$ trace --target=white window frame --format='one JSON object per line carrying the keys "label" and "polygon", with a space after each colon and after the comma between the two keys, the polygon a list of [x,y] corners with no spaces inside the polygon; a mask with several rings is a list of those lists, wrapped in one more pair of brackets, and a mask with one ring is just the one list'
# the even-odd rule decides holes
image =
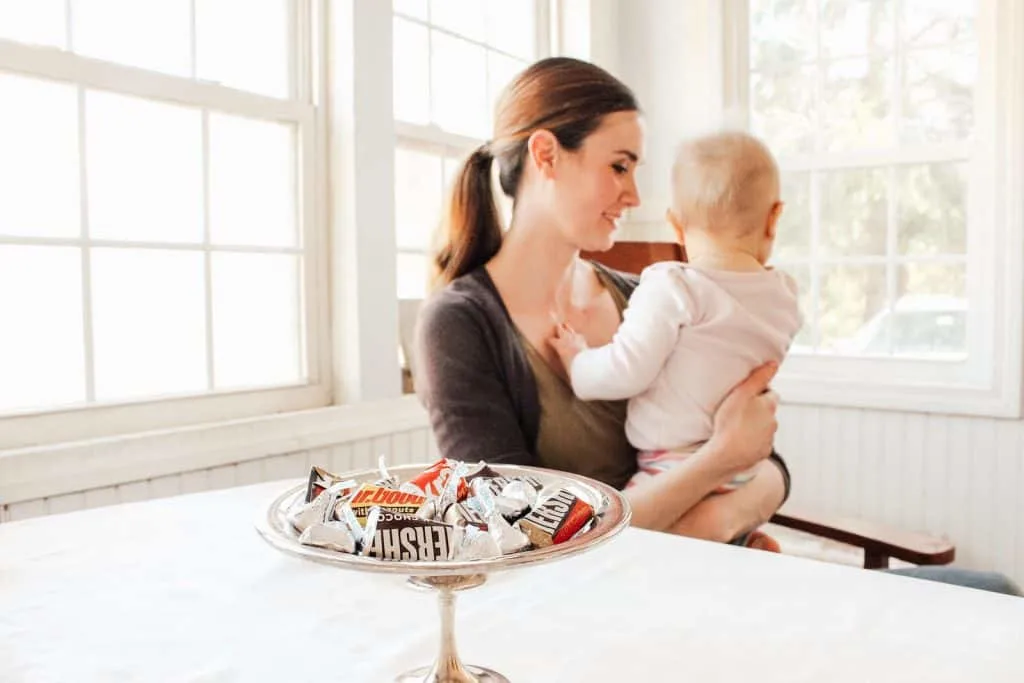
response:
{"label": "white window frame", "polygon": [[[291,123],[297,130],[301,195],[298,199],[298,217],[303,245],[294,252],[305,253],[303,275],[304,353],[308,378],[306,383],[253,390],[211,392],[179,398],[91,404],[67,408],[0,415],[0,451],[257,416],[329,405],[332,399],[331,344],[328,310],[328,233],[325,213],[324,148],[323,89],[319,87],[324,51],[322,24],[324,17],[322,0],[297,0],[290,4],[289,38],[291,46],[307,46],[308,50],[294,51],[291,67],[292,96],[280,99],[242,91],[199,80],[178,77],[84,57],[60,49],[27,45],[0,39],[0,71],[77,85],[80,101],[86,88],[198,107],[211,111]],[[88,239],[3,238],[3,243],[83,245]],[[207,237],[203,248],[208,258],[211,248]],[[204,132],[208,117],[204,112]]]}
{"label": "white window frame", "polygon": [[[861,358],[790,355],[774,384],[785,402],[1019,418],[1021,414],[1022,358],[1024,311],[1024,191],[1024,51],[1024,4],[1011,0],[979,0],[978,30],[979,76],[976,93],[975,133],[977,142],[972,160],[971,193],[968,202],[967,287],[970,315],[967,362],[953,363],[897,358]],[[722,61],[722,111],[744,118],[747,108],[748,48],[748,0],[726,0],[721,9]],[[927,162],[927,156],[900,159],[894,155],[850,154],[839,160],[839,168],[875,163]],[[783,169],[800,170],[800,165],[808,160],[780,159]],[[949,151],[965,157],[970,153],[967,145],[953,145]]]}
{"label": "white window frame", "polygon": [[[395,148],[421,152],[444,157],[462,158],[484,143],[484,139],[449,132],[433,124],[425,125],[411,123],[395,119]],[[551,55],[559,41],[556,31],[560,16],[557,0],[533,0],[535,8],[535,42],[537,50],[534,60]],[[427,28],[441,32],[490,50],[496,49],[483,41],[473,40],[444,28],[436,26],[425,20],[394,11],[394,16]],[[429,250],[398,246],[395,253],[429,257]],[[389,73],[388,82],[393,79]],[[431,76],[431,93],[433,85]]]}

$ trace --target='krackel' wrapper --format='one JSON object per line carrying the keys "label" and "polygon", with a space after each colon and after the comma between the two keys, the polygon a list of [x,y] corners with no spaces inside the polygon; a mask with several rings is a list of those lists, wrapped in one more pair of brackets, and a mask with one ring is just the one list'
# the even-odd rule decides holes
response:
{"label": "'krackel' wrapper", "polygon": [[562,543],[569,540],[591,520],[594,514],[593,507],[579,498],[567,489],[561,489],[539,503],[530,513],[517,522],[517,526],[530,540],[535,547],[543,547]]}

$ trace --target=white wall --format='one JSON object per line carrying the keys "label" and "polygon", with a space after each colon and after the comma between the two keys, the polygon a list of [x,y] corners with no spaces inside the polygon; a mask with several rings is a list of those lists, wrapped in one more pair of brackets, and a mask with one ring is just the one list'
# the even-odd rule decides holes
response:
{"label": "white wall", "polygon": [[[1023,421],[890,411],[832,408],[810,405],[784,405],[777,447],[790,463],[794,478],[793,501],[823,512],[843,514],[948,536],[957,546],[958,566],[1000,570],[1024,585],[1024,434]],[[644,205],[623,232],[621,239],[669,239],[662,222],[673,145],[685,135],[722,119],[726,101],[718,76],[722,56],[713,36],[718,29],[717,0],[646,0],[642,2],[619,2],[605,11],[614,12],[619,27],[614,52],[614,71],[635,90],[646,113],[648,163],[639,179]]]}

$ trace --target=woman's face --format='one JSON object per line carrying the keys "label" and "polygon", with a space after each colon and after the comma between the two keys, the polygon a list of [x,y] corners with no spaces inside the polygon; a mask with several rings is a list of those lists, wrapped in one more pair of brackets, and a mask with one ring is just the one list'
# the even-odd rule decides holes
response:
{"label": "woman's face", "polygon": [[550,197],[552,211],[564,239],[576,248],[589,251],[605,251],[613,246],[618,223],[626,209],[638,206],[640,202],[635,178],[636,168],[643,155],[643,130],[638,112],[618,112],[606,116],[599,127],[585,139],[583,145],[574,152],[561,151],[556,162]]}

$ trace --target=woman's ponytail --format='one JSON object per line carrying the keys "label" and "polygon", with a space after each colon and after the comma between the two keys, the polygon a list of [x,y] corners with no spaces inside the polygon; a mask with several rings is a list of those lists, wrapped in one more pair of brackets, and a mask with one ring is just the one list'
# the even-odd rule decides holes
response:
{"label": "woman's ponytail", "polygon": [[503,231],[492,188],[491,169],[493,157],[488,144],[478,148],[466,159],[452,188],[447,209],[442,220],[440,231],[441,242],[435,256],[433,285],[435,289],[439,289],[456,278],[485,264],[497,253],[501,245]]}

